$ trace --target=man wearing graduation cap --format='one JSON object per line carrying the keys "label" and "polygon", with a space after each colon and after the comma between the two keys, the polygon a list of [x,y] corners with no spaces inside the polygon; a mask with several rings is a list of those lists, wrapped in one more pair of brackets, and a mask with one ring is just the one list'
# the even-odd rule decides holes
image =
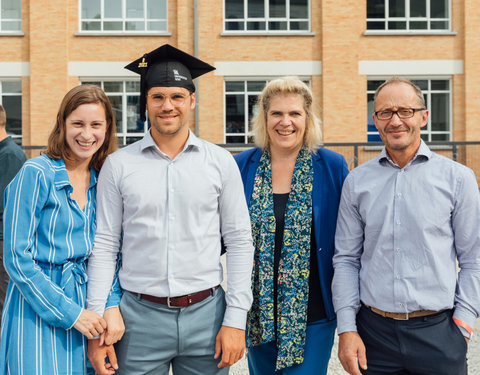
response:
{"label": "man wearing graduation cap", "polygon": [[[118,359],[118,374],[168,374],[170,364],[174,374],[227,374],[229,367],[243,356],[246,316],[252,301],[250,285],[253,254],[249,215],[243,195],[243,187],[238,169],[232,157],[226,150],[197,138],[188,128],[196,102],[193,79],[215,68],[169,45],[164,45],[125,67],[141,75],[140,117],[145,120],[145,108],[152,127],[143,139],[116,152],[108,157],[99,176],[97,199],[97,228],[93,252],[89,260],[87,308],[102,314],[113,277],[117,255],[121,248],[122,262],[119,277],[124,293],[120,306],[125,325],[125,334],[115,348]],[[112,374],[116,365],[114,355],[97,339],[89,342],[89,358],[99,374]],[[222,239],[227,251],[227,293],[219,285],[222,280],[220,253]],[[105,363],[106,354],[114,366]]]}

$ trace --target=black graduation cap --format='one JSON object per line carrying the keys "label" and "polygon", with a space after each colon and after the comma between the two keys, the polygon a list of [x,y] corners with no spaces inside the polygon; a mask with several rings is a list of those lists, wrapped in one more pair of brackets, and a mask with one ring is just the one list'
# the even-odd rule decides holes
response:
{"label": "black graduation cap", "polygon": [[187,89],[191,92],[195,92],[195,87],[192,80],[215,69],[214,67],[168,44],[165,44],[160,47],[144,55],[140,58],[132,62],[124,67],[127,69],[141,75],[140,100],[140,108],[139,108],[141,120],[145,122],[146,95],[149,89],[153,87],[182,87]]}

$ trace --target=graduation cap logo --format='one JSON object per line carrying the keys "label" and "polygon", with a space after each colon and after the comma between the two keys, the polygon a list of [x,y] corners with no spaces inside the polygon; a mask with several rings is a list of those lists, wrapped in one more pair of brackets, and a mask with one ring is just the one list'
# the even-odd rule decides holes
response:
{"label": "graduation cap logo", "polygon": [[195,92],[195,87],[192,80],[215,69],[214,67],[200,60],[195,57],[176,48],[166,43],[160,47],[144,55],[140,58],[128,64],[125,68],[138,74],[141,76],[140,99],[140,104],[139,113],[142,121],[145,121],[146,95],[149,89],[153,87],[181,87],[185,88],[191,92]]}

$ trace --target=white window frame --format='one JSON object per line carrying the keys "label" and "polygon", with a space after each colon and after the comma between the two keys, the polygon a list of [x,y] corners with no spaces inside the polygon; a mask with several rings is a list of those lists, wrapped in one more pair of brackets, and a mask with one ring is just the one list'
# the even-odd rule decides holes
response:
{"label": "white window frame", "polygon": [[[372,34],[377,33],[419,33],[419,34],[426,33],[451,33],[451,21],[452,13],[451,0],[448,0],[448,18],[432,18],[427,15],[430,13],[430,2],[436,0],[426,0],[426,17],[410,17],[410,0],[405,0],[405,17],[389,17],[389,0],[384,0],[385,4],[385,18],[366,18],[366,33]],[[388,23],[392,21],[399,22],[406,22],[406,29],[388,29]],[[410,22],[416,22],[419,21],[427,21],[427,29],[410,29]],[[442,21],[448,23],[448,27],[444,29],[431,29],[431,21]],[[377,22],[375,21],[385,22],[385,29],[368,29],[368,22]]]}
{"label": "white window frame", "polygon": [[[165,9],[166,19],[151,19],[147,18],[147,0],[143,0],[144,6],[144,18],[126,18],[126,0],[122,0],[122,18],[105,18],[104,13],[104,4],[105,0],[100,0],[100,13],[101,11],[100,19],[82,19],[82,8],[83,0],[79,0],[79,24],[78,26],[81,34],[159,34],[168,34],[168,0],[159,0],[164,2]],[[122,30],[104,30],[104,22],[122,22]],[[126,22],[144,22],[144,30],[126,30]],[[84,30],[82,27],[83,22],[97,22],[100,21],[100,30]],[[148,30],[148,22],[165,22],[165,30]]]}
{"label": "white window frame", "polygon": [[[247,82],[258,81],[263,81],[267,82],[280,77],[274,76],[263,77],[259,76],[260,77],[225,77],[224,82],[223,98],[224,102],[223,110],[224,116],[224,144],[229,145],[233,145],[237,143],[227,143],[227,137],[232,136],[244,136],[244,144],[252,144],[247,139],[254,134],[248,131],[250,125],[248,120],[249,116],[248,109],[248,97],[255,94],[258,98],[262,91],[248,91],[248,87]],[[240,94],[244,96],[244,110],[245,132],[241,133],[227,133],[227,101],[226,99],[227,95],[238,95]],[[226,86],[227,82],[243,82],[244,86],[244,91],[226,91]],[[311,86],[312,77],[299,76],[299,79],[307,83],[310,88]]]}
{"label": "white window frame", "polygon": [[[117,132],[116,134],[118,138],[120,147],[129,144],[127,142],[127,138],[142,138],[148,130],[148,122],[144,121],[144,132],[127,132],[127,96],[133,96],[140,97],[140,92],[131,92],[126,90],[126,82],[140,82],[140,80],[135,78],[109,78],[111,77],[102,78],[94,77],[90,78],[86,77],[81,79],[81,83],[100,83],[100,86],[105,92],[108,97],[114,96],[121,97],[122,111],[121,109],[122,115],[121,121],[122,127],[120,130],[118,119],[117,120]],[[105,91],[104,86],[106,82],[122,82],[122,92],[117,92]],[[138,107],[134,110],[138,113]]]}
{"label": "white window frame", "polygon": [[[286,17],[268,17],[269,11],[269,0],[264,0],[264,17],[248,18],[248,0],[237,0],[239,1],[243,1],[244,13],[244,18],[240,19],[227,19],[225,12],[226,11],[225,0],[223,0],[223,34],[301,34],[306,34],[311,32],[311,0],[308,0],[307,8],[308,14],[308,18],[296,19],[290,19],[290,0],[286,0]],[[270,22],[287,22],[287,30],[270,30],[268,26]],[[227,21],[236,22],[243,22],[244,26],[244,30],[227,30],[226,25]],[[265,29],[261,30],[248,30],[247,26],[248,22],[265,22]],[[290,30],[290,22],[308,22],[308,27],[304,30]]]}
{"label": "white window frame", "polygon": [[[20,97],[20,102],[22,102],[22,85],[21,78],[0,78],[0,104],[3,105],[3,98],[6,96],[15,96]],[[6,82],[15,82],[20,83],[20,93],[16,92],[4,92],[4,89],[3,84]],[[21,126],[21,134],[19,135],[9,133],[7,134],[13,138],[11,139],[17,140],[16,142],[21,144],[23,136],[23,130]],[[9,112],[8,108],[5,108],[7,119],[7,125],[9,121]],[[23,122],[23,118],[20,118],[21,122]],[[20,117],[23,114],[21,113]]]}
{"label": "white window frame", "polygon": [[[20,8],[20,18],[4,18],[2,13],[2,4],[3,0],[0,0],[0,34],[13,34],[17,35],[19,34],[23,35],[22,31],[21,8],[21,0],[17,0],[19,4]],[[15,30],[3,30],[3,22],[6,21],[12,21],[19,22],[19,28]]]}
{"label": "white window frame", "polygon": [[[446,134],[447,138],[446,142],[452,142],[453,108],[453,103],[452,76],[448,75],[449,76],[402,76],[402,77],[413,81],[418,80],[428,80],[428,90],[421,90],[425,97],[429,107],[430,113],[428,117],[427,125],[421,129],[421,135],[423,136],[427,135],[426,141],[428,142],[432,141],[432,135],[439,134]],[[432,102],[431,97],[432,93],[447,93],[448,91],[449,97],[448,105],[449,105],[448,131],[431,131],[432,126],[431,121],[432,120],[431,107]],[[449,90],[431,90],[431,80],[443,80],[449,82]],[[379,76],[368,76],[368,81],[385,81],[391,77]],[[367,142],[368,140],[368,135],[378,135],[377,131],[367,131]],[[368,104],[368,94],[374,94],[375,90],[367,90],[367,106]],[[366,117],[371,117],[373,113],[368,113]],[[367,124],[367,130],[368,128],[368,122]]]}

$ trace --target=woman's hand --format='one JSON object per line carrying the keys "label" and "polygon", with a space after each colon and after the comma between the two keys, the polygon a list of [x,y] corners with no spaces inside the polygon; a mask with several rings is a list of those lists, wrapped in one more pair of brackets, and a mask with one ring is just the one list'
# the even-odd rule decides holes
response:
{"label": "woman's hand", "polygon": [[106,321],[98,314],[89,310],[83,309],[77,321],[74,325],[74,329],[75,328],[89,339],[91,339],[103,333],[107,326]]}
{"label": "woman's hand", "polygon": [[107,328],[105,333],[101,335],[100,340],[100,345],[111,345],[117,342],[121,339],[123,335],[125,330],[125,326],[123,320],[120,310],[118,306],[106,309],[104,313],[104,318],[107,324]]}

